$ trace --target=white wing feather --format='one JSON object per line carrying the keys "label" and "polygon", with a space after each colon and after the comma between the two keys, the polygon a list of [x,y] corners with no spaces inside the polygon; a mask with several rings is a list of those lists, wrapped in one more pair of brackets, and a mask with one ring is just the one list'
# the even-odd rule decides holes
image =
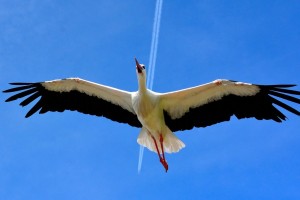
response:
{"label": "white wing feather", "polygon": [[84,93],[91,96],[95,96],[110,102],[119,106],[133,113],[135,113],[132,106],[132,92],[129,92],[115,88],[99,84],[78,78],[69,78],[67,79],[55,80],[43,82],[42,84],[45,88],[46,89],[50,91],[63,92],[68,92],[74,90],[76,90],[82,93]]}
{"label": "white wing feather", "polygon": [[172,119],[177,119],[183,116],[187,112],[188,112],[190,108],[195,108],[208,103],[214,101],[221,99],[222,97],[230,94],[234,94],[240,96],[250,96],[254,95],[260,91],[259,87],[248,83],[236,82],[231,81],[227,80],[215,80],[215,81],[205,84],[185,89],[167,93],[160,94],[161,102],[161,107],[166,111],[167,111]]}

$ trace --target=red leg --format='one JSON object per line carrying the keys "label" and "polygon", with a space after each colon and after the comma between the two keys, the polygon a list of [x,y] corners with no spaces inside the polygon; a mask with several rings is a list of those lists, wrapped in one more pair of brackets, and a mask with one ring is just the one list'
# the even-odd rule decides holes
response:
{"label": "red leg", "polygon": [[163,159],[165,160],[164,150],[163,145],[163,138],[161,133],[160,136],[160,142],[162,153]]}
{"label": "red leg", "polygon": [[162,159],[160,153],[160,151],[159,151],[157,143],[154,137],[151,135],[152,138],[154,142],[157,152],[158,155],[160,160]]}
{"label": "red leg", "polygon": [[168,169],[168,164],[165,158],[164,150],[163,145],[163,138],[161,133],[160,136],[160,141],[162,153],[163,158],[163,162],[162,163],[167,173]]}
{"label": "red leg", "polygon": [[160,141],[162,152],[163,157],[161,157],[160,151],[159,151],[157,143],[154,137],[151,135],[152,138],[154,142],[157,152],[157,153],[159,157],[160,162],[161,162],[164,167],[167,173],[168,169],[168,165],[165,159],[163,147],[163,139],[161,134],[160,137]]}

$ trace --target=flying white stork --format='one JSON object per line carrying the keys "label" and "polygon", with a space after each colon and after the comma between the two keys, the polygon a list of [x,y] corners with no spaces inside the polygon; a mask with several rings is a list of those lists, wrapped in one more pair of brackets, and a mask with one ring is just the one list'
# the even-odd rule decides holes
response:
{"label": "flying white stork", "polygon": [[29,96],[19,104],[25,106],[40,97],[39,101],[32,107],[26,115],[26,118],[37,112],[41,114],[51,111],[63,112],[65,110],[75,110],[85,114],[102,116],[121,123],[126,123],[132,126],[141,128],[137,141],[141,145],[147,147],[148,149],[157,153],[160,161],[167,172],[168,166],[164,152],[170,153],[177,152],[185,146],[183,142],[176,137],[172,132],[192,129],[194,127],[206,127],[221,122],[230,120],[231,116],[235,115],[238,119],[254,117],[259,120],[273,120],[277,122],[282,122],[287,117],[273,105],[277,105],[299,116],[300,112],[286,104],[272,97],[273,96],[278,97],[296,103],[300,104],[300,99],[296,98],[290,95],[300,95],[300,91],[285,89],[296,85],[258,85],[221,79],[202,85],[168,93],[157,93],[146,88],[146,73],[145,66],[136,60],[136,70],[138,82],[138,91],[134,92],[130,92],[99,84],[77,78],[71,78],[41,82],[31,83],[11,83],[9,84],[17,86],[2,92],[18,92],[6,100],[6,102]]}

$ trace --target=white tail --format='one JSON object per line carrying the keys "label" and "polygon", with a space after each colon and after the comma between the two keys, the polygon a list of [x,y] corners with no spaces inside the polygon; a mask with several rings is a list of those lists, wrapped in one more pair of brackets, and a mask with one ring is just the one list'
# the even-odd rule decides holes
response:
{"label": "white tail", "polygon": [[[174,133],[169,130],[169,129],[165,129],[167,130],[166,134],[164,134],[164,142],[163,140],[164,151],[168,153],[173,153],[177,152],[186,146],[185,145]],[[148,134],[148,131],[143,127],[138,137],[137,142],[142,146],[146,147],[150,150],[157,153],[155,145],[153,140],[150,134]],[[159,144],[158,142],[158,146],[160,153],[162,152]]]}

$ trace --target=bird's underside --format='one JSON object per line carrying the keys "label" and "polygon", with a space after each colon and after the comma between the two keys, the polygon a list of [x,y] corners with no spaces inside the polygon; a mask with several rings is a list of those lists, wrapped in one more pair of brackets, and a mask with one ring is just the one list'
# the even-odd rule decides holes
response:
{"label": "bird's underside", "polygon": [[184,143],[177,138],[173,132],[187,130],[197,127],[204,127],[230,120],[231,116],[235,115],[238,119],[247,118],[255,118],[259,120],[273,120],[277,122],[282,122],[287,117],[273,105],[280,107],[296,115],[300,116],[300,112],[280,100],[300,104],[300,99],[293,96],[300,95],[300,91],[292,90],[288,88],[295,86],[286,84],[276,85],[259,85],[226,80],[218,80],[202,85],[168,93],[156,93],[151,91],[146,88],[146,73],[145,68],[136,61],[136,69],[139,87],[137,92],[130,92],[107,86],[76,78],[72,78],[41,82],[33,83],[10,83],[16,87],[3,91],[6,93],[14,92],[15,94],[6,100],[8,102],[21,98],[25,98],[19,105],[26,106],[38,98],[37,103],[32,107],[26,115],[27,118],[37,112],[41,114],[51,111],[62,112],[66,110],[70,110],[92,115],[102,116],[121,123],[126,123],[134,127],[138,127],[142,128],[138,138],[138,143],[157,153],[161,162],[167,171],[168,167],[164,152],[172,153],[177,152],[184,147]]}

